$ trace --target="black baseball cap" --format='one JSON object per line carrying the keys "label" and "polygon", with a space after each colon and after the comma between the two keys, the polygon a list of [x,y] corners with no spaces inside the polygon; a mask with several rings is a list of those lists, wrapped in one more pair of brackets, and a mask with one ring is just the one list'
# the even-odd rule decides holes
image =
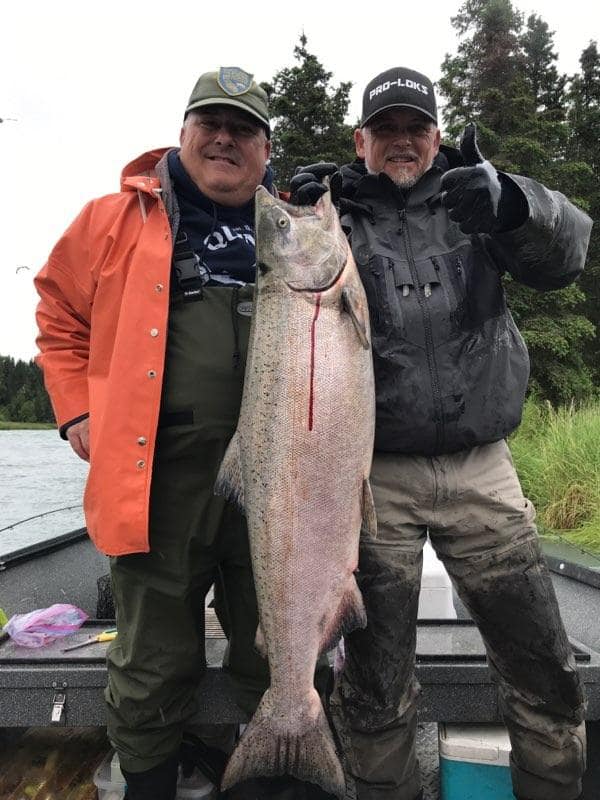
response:
{"label": "black baseball cap", "polygon": [[387,109],[397,107],[410,108],[420,111],[428,117],[437,125],[437,106],[432,82],[424,75],[414,70],[403,67],[395,67],[379,74],[367,85],[363,95],[362,115],[360,126],[364,127],[377,114]]}

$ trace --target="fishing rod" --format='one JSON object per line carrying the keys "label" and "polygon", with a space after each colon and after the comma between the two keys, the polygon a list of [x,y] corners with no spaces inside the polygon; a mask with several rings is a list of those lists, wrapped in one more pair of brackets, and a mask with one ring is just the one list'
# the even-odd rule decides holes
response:
{"label": "fishing rod", "polygon": [[18,526],[30,521],[42,518],[49,515],[67,510],[80,509],[82,508],[82,503],[74,505],[66,506],[61,508],[49,510],[29,517],[13,523],[5,527],[0,529],[0,534],[13,529]]}
{"label": "fishing rod", "polygon": [[[68,510],[81,509],[83,504],[77,504],[43,512],[39,514],[20,520],[0,529],[0,534],[27,522],[53,514]],[[564,534],[552,530],[552,537],[555,537],[571,547],[578,550],[583,554],[589,557],[600,564],[600,556],[584,548],[580,545],[572,543]]]}

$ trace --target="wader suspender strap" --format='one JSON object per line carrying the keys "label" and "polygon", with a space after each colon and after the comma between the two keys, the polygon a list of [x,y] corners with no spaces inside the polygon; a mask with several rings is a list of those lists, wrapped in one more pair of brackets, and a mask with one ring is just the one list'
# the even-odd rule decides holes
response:
{"label": "wader suspender strap", "polygon": [[183,298],[184,302],[191,302],[203,299],[203,293],[202,288],[203,282],[198,268],[197,259],[195,253],[191,250],[188,239],[187,234],[180,229],[177,236],[173,249],[172,264],[177,287],[183,292]]}

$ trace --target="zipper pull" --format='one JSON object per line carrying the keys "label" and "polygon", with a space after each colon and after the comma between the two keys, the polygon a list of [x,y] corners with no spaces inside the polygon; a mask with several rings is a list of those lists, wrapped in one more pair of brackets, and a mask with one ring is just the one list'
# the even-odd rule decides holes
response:
{"label": "zipper pull", "polygon": [[396,233],[401,236],[403,233],[406,220],[406,209],[399,209],[398,214],[400,222],[400,225]]}

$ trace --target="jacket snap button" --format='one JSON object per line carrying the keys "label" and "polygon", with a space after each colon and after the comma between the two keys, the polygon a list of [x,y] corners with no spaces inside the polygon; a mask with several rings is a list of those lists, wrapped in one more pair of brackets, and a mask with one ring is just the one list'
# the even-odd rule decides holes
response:
{"label": "jacket snap button", "polygon": [[153,337],[157,337],[159,333],[158,329],[156,328],[152,328],[150,331],[150,335]]}
{"label": "jacket snap button", "polygon": [[145,461],[143,460],[138,460],[137,463],[137,467],[141,469],[142,468],[145,466]]}
{"label": "jacket snap button", "polygon": [[147,440],[146,437],[142,436],[140,436],[139,438],[138,436],[137,443],[141,446],[143,446],[147,444]]}
{"label": "jacket snap button", "polygon": [[157,373],[155,372],[157,371],[150,369],[152,370],[148,370],[147,375],[150,378],[155,378]]}
{"label": "jacket snap button", "polygon": [[163,284],[159,284],[161,283],[157,284],[156,284],[155,288],[156,292],[162,292],[164,287],[163,288]]}

